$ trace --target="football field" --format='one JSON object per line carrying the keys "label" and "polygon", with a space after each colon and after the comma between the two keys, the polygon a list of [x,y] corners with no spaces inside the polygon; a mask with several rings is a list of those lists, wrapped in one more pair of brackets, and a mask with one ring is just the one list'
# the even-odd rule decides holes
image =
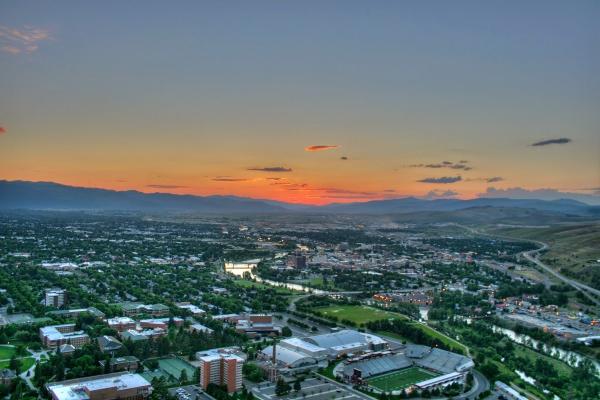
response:
{"label": "football field", "polygon": [[401,390],[419,382],[430,379],[440,375],[420,368],[412,367],[405,369],[389,373],[382,375],[376,376],[367,380],[369,385],[384,391],[388,391]]}

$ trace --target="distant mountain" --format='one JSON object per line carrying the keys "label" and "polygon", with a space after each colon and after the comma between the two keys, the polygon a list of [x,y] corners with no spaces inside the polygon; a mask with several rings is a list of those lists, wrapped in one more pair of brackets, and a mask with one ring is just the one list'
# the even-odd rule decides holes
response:
{"label": "distant mountain", "polygon": [[345,204],[334,204],[323,207],[324,211],[335,213],[364,214],[389,214],[406,213],[452,211],[474,208],[490,207],[532,209],[556,213],[586,216],[600,216],[600,206],[591,206],[584,203],[569,199],[554,200],[550,201],[542,200],[498,198],[480,198],[468,200],[452,199],[446,199],[426,200],[414,198],[403,198],[399,199],[384,200]]}
{"label": "distant mountain", "polygon": [[269,202],[233,196],[208,196],[180,195],[161,193],[153,193],[149,194],[136,191],[118,191],[102,189],[76,187],[47,182],[0,181],[0,209],[72,210],[107,210],[130,211],[169,211],[211,213],[279,213],[286,212],[285,208]]}
{"label": "distant mountain", "polygon": [[[499,209],[506,210],[512,209],[535,210],[546,215],[600,217],[600,206],[590,206],[584,203],[567,199],[549,201],[541,200],[497,198],[481,198],[469,200],[449,199],[426,200],[414,198],[406,198],[321,206],[299,205],[269,200],[255,199],[233,196],[201,196],[160,193],[144,193],[136,191],[118,191],[103,189],[76,187],[48,182],[0,181],[0,209],[73,210],[124,211],[137,211],[154,212],[163,211],[192,212],[213,214],[242,213],[252,214],[261,213],[299,213],[308,212],[318,214],[371,214],[446,213],[469,209],[469,215],[496,210],[494,214],[500,217]],[[511,211],[511,215],[519,214]]]}

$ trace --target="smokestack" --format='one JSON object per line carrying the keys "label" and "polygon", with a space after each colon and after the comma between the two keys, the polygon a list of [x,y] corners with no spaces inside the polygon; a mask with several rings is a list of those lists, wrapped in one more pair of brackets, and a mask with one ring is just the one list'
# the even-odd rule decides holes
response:
{"label": "smokestack", "polygon": [[275,340],[273,343],[272,364],[275,366],[277,361],[276,352],[276,348],[277,344]]}

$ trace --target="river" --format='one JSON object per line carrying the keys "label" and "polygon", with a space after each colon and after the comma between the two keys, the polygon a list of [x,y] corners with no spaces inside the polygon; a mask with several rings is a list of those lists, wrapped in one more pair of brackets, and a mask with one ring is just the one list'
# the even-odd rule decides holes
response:
{"label": "river", "polygon": [[575,367],[582,361],[587,358],[592,362],[596,369],[596,373],[600,376],[600,364],[596,361],[575,352],[548,345],[530,337],[529,335],[519,334],[510,329],[505,328],[494,325],[490,326],[494,332],[503,334],[508,337],[513,341],[517,343],[536,350],[547,355],[560,360],[573,367]]}

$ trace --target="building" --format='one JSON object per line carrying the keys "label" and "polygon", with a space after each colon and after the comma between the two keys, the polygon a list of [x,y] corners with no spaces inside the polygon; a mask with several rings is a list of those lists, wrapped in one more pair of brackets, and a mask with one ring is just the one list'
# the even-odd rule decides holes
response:
{"label": "building", "polygon": [[113,318],[110,318],[106,320],[107,325],[111,328],[119,332],[125,331],[131,329],[136,329],[137,325],[136,321],[129,317],[117,317]]}
{"label": "building", "polygon": [[291,349],[277,345],[267,347],[260,352],[259,358],[276,368],[279,374],[287,375],[314,370],[321,366],[326,366],[325,362],[321,363],[315,358],[296,350]]}
{"label": "building", "polygon": [[111,372],[128,371],[133,372],[137,370],[139,366],[139,358],[132,356],[125,356],[113,358],[109,360],[100,360],[99,363],[104,369],[107,361],[109,364],[109,368]]}
{"label": "building", "polygon": [[8,369],[4,369],[0,371],[0,384],[10,387],[12,383],[17,377],[15,371]]}
{"label": "building", "polygon": [[97,341],[100,349],[104,353],[113,353],[118,351],[123,348],[122,343],[112,336],[107,336],[106,335],[98,337]]}
{"label": "building", "polygon": [[106,316],[103,312],[94,307],[90,307],[86,308],[75,309],[61,310],[56,310],[48,312],[47,315],[63,317],[68,318],[76,318],[80,315],[85,314],[89,314],[94,316],[97,318],[102,319]]}
{"label": "building", "polygon": [[262,336],[276,336],[280,334],[280,328],[274,326],[273,324],[272,315],[260,314],[250,314],[245,317],[243,317],[237,321],[235,328],[238,333],[243,333],[251,337]]}
{"label": "building", "polygon": [[88,335],[82,331],[75,331],[75,324],[63,324],[61,325],[56,325],[43,327],[39,329],[39,334],[42,344],[46,347],[54,349],[64,344],[70,344],[76,348],[80,348],[87,343],[89,343],[90,339]]}
{"label": "building", "polygon": [[200,386],[205,390],[210,383],[226,386],[228,392],[232,393],[242,388],[242,369],[245,359],[235,349],[211,349],[213,350],[204,351],[196,353],[196,358],[200,361],[199,365],[200,373]]}
{"label": "building", "polygon": [[213,329],[199,323],[194,323],[189,326],[188,330],[193,333],[199,333],[201,332],[207,334],[211,334],[214,332]]}
{"label": "building", "polygon": [[170,312],[169,308],[165,305],[161,304],[156,304],[148,305],[137,303],[125,303],[121,304],[122,311],[126,316],[147,315],[154,317],[161,317],[168,316]]}
{"label": "building", "polygon": [[67,300],[67,292],[63,289],[54,288],[45,290],[44,306],[58,308],[62,307],[66,304]]}
{"label": "building", "polygon": [[329,353],[327,349],[320,347],[314,344],[298,338],[290,338],[282,340],[278,343],[278,347],[286,348],[301,353],[318,360],[323,360],[327,358]]}
{"label": "building", "polygon": [[307,264],[307,261],[306,256],[301,254],[297,252],[298,253],[290,254],[288,255],[286,261],[286,266],[289,267],[293,268],[302,269],[306,268]]}
{"label": "building", "polygon": [[337,332],[313,336],[301,340],[327,350],[330,358],[335,358],[345,355],[363,352],[368,350],[375,351],[385,350],[389,344],[383,339],[375,335],[360,332],[353,330],[342,330]]}
{"label": "building", "polygon": [[124,331],[119,333],[120,337],[124,340],[128,340],[129,339],[135,342],[136,341],[154,339],[161,337],[166,336],[167,332],[166,330],[159,328],[154,328],[152,329],[147,329],[139,331],[130,329],[131,330]]}
{"label": "building", "polygon": [[508,400],[527,400],[527,397],[523,396],[517,391],[503,382],[501,381],[496,381],[494,385],[496,391],[500,393],[502,397]]}
{"label": "building", "polygon": [[179,309],[187,310],[188,311],[195,317],[200,317],[205,315],[206,311],[188,302],[184,302],[182,303],[178,303],[176,304]]}
{"label": "building", "polygon": [[141,328],[147,328],[151,329],[158,328],[166,330],[168,329],[169,323],[172,319],[173,324],[177,327],[183,326],[184,322],[183,318],[176,317],[171,318],[161,318],[147,319],[143,319],[139,321]]}
{"label": "building", "polygon": [[46,384],[46,388],[48,392],[53,400],[118,400],[122,399],[133,400],[140,400],[145,399],[152,393],[152,387],[150,383],[140,375],[127,372],[114,373],[82,378]]}
{"label": "building", "polygon": [[414,384],[415,388],[422,391],[425,390],[429,390],[442,389],[449,385],[456,384],[464,385],[464,374],[456,372],[452,372],[441,376],[439,376]]}
{"label": "building", "polygon": [[63,344],[58,347],[57,352],[60,352],[63,357],[68,357],[74,354],[76,350],[76,349],[73,345],[69,344]]}

